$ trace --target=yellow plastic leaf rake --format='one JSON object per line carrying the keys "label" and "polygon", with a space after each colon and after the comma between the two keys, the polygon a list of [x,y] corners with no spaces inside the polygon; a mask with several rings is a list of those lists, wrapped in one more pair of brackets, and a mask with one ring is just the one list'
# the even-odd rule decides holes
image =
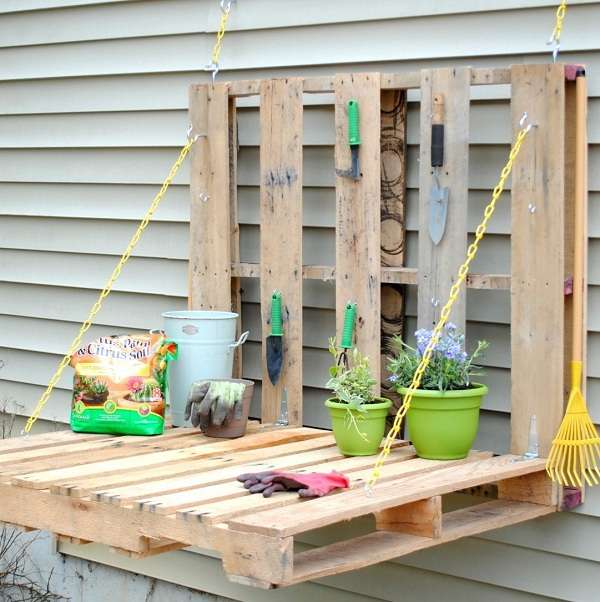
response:
{"label": "yellow plastic leaf rake", "polygon": [[586,133],[587,109],[587,83],[584,69],[579,69],[576,79],[575,186],[573,299],[573,342],[571,372],[571,389],[565,415],[552,446],[546,465],[546,469],[551,479],[564,486],[582,487],[584,482],[591,486],[600,484],[600,441],[596,428],[589,415],[581,388],[583,368],[584,292],[584,247],[587,235],[587,137]]}

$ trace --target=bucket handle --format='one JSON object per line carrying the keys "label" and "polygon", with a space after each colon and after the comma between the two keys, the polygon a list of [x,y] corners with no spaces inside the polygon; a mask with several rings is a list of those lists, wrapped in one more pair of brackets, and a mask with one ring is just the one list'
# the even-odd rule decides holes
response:
{"label": "bucket handle", "polygon": [[249,331],[245,331],[244,334],[243,332],[237,342],[234,343],[229,345],[229,349],[234,349],[244,344],[247,340],[249,335]]}

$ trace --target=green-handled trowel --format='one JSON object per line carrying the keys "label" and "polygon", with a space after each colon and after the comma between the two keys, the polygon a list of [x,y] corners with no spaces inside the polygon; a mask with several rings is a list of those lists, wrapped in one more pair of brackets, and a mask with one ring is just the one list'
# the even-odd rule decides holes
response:
{"label": "green-handled trowel", "polygon": [[271,298],[271,318],[270,323],[271,329],[271,333],[266,339],[266,353],[267,369],[270,381],[273,385],[277,384],[281,373],[283,361],[283,331],[282,308],[282,297],[280,291],[274,291]]}

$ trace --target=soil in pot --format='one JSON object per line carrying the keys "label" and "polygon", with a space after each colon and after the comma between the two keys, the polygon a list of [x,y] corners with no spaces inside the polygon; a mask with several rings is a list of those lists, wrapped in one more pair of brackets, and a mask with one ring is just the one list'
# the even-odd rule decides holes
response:
{"label": "soil in pot", "polygon": [[[385,432],[386,418],[392,403],[389,399],[377,398],[377,403],[366,404],[367,412],[363,413],[348,409],[347,404],[339,402],[335,399],[328,399],[325,404],[329,411],[331,417],[333,431],[337,446],[345,456],[365,456],[377,454]],[[355,422],[349,419],[348,412],[352,412]]]}
{"label": "soil in pot", "polygon": [[[484,385],[474,384],[471,389],[440,392],[441,391],[419,390],[415,391],[407,415],[407,424],[410,438],[418,456],[425,459],[440,460],[451,460],[465,458],[471,449],[477,435],[481,402],[489,389]],[[407,390],[401,388],[400,392],[403,396]]]}

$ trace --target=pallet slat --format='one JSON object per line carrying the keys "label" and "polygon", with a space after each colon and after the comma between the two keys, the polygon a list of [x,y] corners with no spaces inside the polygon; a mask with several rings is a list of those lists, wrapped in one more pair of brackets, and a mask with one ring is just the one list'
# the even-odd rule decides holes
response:
{"label": "pallet slat", "polygon": [[286,586],[358,569],[414,552],[469,536],[547,515],[553,512],[552,508],[535,504],[497,500],[444,514],[441,536],[436,539],[414,535],[382,531],[300,553],[294,558],[294,573],[293,578],[278,585]]}
{"label": "pallet slat", "polygon": [[231,275],[231,246],[230,185],[229,130],[228,121],[229,117],[228,84],[190,86],[190,120],[192,127],[192,135],[202,135],[191,148],[190,186],[191,196],[190,220],[189,307],[193,310],[210,310],[231,311],[232,304],[230,279]]}
{"label": "pallet slat", "polygon": [[250,531],[274,537],[285,537],[343,520],[347,520],[378,511],[386,507],[398,506],[436,495],[441,495],[460,489],[486,483],[495,480],[500,480],[544,470],[545,459],[525,460],[520,457],[507,455],[482,460],[478,460],[449,468],[443,468],[435,472],[435,479],[431,479],[427,473],[390,481],[378,486],[376,496],[370,497],[362,490],[356,490],[310,501],[298,507],[293,514],[284,509],[262,512],[230,521],[229,525],[235,530]]}
{"label": "pallet slat", "polygon": [[528,447],[530,415],[536,414],[540,455],[547,455],[553,439],[562,419],[564,399],[564,195],[564,146],[565,92],[564,65],[517,65],[512,67],[512,99],[511,104],[513,132],[517,133],[522,115],[526,111],[535,124],[522,148],[512,176],[511,209],[511,271],[513,276],[511,280],[511,452],[524,453]]}
{"label": "pallet slat", "polygon": [[[440,312],[447,299],[459,267],[465,259],[467,246],[467,215],[468,181],[470,84],[470,68],[423,70],[421,88],[419,232],[419,252],[418,265],[428,267],[418,272],[418,327],[432,329],[439,319]],[[429,235],[430,207],[430,195],[434,180],[431,157],[432,117],[434,110],[434,96],[441,96],[443,103],[444,143],[444,165],[438,169],[440,187],[449,187],[449,198],[445,231],[442,239],[436,246]],[[466,321],[466,301],[464,293],[456,301],[451,314],[451,319],[464,333]]]}
{"label": "pallet slat", "polygon": [[253,449],[271,445],[279,445],[308,438],[326,436],[326,431],[302,428],[292,429],[253,434],[240,439],[211,443],[190,447],[186,449],[176,449],[120,459],[101,461],[90,464],[79,465],[29,474],[25,474],[14,477],[11,482],[19,486],[38,489],[46,489],[58,480],[68,480],[79,476],[111,474],[119,472],[125,472],[132,469],[141,469],[161,463],[174,463],[188,460],[192,458],[208,458],[228,451]]}
{"label": "pallet slat", "polygon": [[284,449],[278,446],[228,453],[226,457],[218,456],[155,466],[150,466],[141,471],[134,468],[123,473],[96,475],[85,475],[64,481],[58,480],[51,486],[51,492],[60,495],[66,495],[72,497],[86,497],[94,494],[99,491],[106,491],[111,488],[126,487],[142,483],[153,482],[171,477],[175,478],[242,464],[265,461],[280,454],[300,454],[312,450],[324,450],[334,445],[334,440],[332,436],[324,436],[286,444]]}
{"label": "pallet slat", "polygon": [[[260,216],[260,275],[262,330],[262,391],[261,414],[263,422],[273,422],[277,420],[284,389],[288,390],[288,420],[290,425],[302,425],[302,201],[302,136],[303,117],[302,82],[298,77],[282,80],[268,80],[261,84],[260,124],[261,130],[260,159]],[[265,339],[270,333],[270,299],[275,289],[282,293],[284,326],[282,373],[276,386],[272,385],[267,372]]]}
{"label": "pallet slat", "polygon": [[[356,347],[368,357],[374,374],[380,374],[380,332],[381,300],[380,290],[381,260],[380,195],[381,191],[380,172],[380,78],[378,73],[339,75],[335,77],[335,95],[336,239],[336,312],[338,336],[342,332],[345,306],[349,300],[357,304],[356,336]],[[359,108],[361,144],[359,150],[361,177],[357,180],[338,174],[350,168],[351,154],[348,139],[348,117],[347,106],[349,100],[357,100]]]}

